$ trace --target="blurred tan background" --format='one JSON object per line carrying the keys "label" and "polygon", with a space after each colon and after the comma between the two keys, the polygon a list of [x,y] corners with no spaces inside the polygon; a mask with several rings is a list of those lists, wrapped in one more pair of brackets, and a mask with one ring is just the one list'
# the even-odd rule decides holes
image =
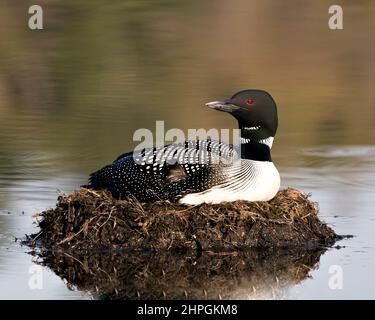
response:
{"label": "blurred tan background", "polygon": [[42,151],[55,158],[61,170],[86,173],[133,146],[132,137],[134,130],[143,127],[154,129],[156,120],[166,120],[166,128],[233,128],[236,124],[229,116],[206,109],[204,102],[225,98],[243,88],[263,88],[273,95],[279,107],[280,127],[273,153],[283,164],[285,152],[291,147],[331,144],[373,144],[375,136],[374,121],[375,42],[373,38],[375,23],[375,3],[371,1],[343,1],[344,17],[344,29],[332,31],[328,27],[330,1],[258,1],[240,0],[174,1],[170,0],[90,1],[38,1],[44,10],[44,30],[32,31],[27,28],[28,8],[35,1],[19,1],[3,0],[0,6],[0,161],[14,159],[25,153],[40,155]]}

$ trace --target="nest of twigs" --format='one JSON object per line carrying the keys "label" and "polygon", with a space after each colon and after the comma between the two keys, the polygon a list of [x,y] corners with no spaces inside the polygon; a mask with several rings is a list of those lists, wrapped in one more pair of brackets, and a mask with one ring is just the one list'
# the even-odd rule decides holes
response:
{"label": "nest of twigs", "polygon": [[310,200],[308,196],[294,189],[289,188],[281,191],[269,202],[252,202],[240,201],[217,204],[205,204],[190,206],[162,201],[151,203],[140,203],[134,199],[116,200],[107,191],[96,191],[83,188],[69,195],[59,196],[56,207],[38,214],[40,231],[29,237],[28,244],[46,247],[54,247],[85,250],[95,248],[119,249],[182,250],[236,249],[246,247],[258,248],[285,247],[310,247],[332,245],[339,237],[334,231],[318,218],[318,205]]}

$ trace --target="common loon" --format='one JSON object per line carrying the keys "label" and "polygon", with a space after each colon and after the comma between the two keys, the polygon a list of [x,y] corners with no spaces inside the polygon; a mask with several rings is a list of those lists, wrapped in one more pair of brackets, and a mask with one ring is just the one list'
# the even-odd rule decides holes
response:
{"label": "common loon", "polygon": [[131,195],[141,202],[149,202],[159,200],[166,200],[193,205],[204,203],[218,203],[226,201],[246,200],[251,201],[266,201],[272,199],[280,188],[280,176],[272,161],[271,154],[271,149],[278,125],[278,121],[276,104],[270,94],[262,90],[251,89],[239,91],[228,100],[210,102],[205,105],[211,108],[229,113],[238,121],[240,132],[240,149],[234,145],[212,140],[197,140],[167,145],[161,148],[151,148],[122,154],[114,162],[91,174],[89,181],[89,188],[109,190],[115,198],[124,199]]}

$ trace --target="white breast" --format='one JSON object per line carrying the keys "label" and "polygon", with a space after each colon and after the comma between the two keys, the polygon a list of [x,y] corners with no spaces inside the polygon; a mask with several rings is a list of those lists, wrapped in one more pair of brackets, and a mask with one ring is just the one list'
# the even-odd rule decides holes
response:
{"label": "white breast", "polygon": [[278,171],[272,162],[248,160],[241,160],[226,170],[227,179],[225,183],[215,186],[203,192],[189,194],[180,199],[179,203],[194,205],[202,203],[218,203],[228,201],[246,200],[249,201],[267,201],[273,198],[280,188],[280,176]]}

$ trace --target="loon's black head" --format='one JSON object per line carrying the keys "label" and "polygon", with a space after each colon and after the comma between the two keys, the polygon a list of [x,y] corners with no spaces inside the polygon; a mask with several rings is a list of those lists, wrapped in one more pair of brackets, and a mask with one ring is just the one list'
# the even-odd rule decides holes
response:
{"label": "loon's black head", "polygon": [[230,98],[224,101],[216,101],[205,104],[209,107],[221,111],[227,112],[234,116],[238,121],[242,137],[247,138],[266,139],[270,137],[274,137],[276,133],[278,125],[278,121],[276,104],[271,95],[265,91],[253,89],[239,91]]}

